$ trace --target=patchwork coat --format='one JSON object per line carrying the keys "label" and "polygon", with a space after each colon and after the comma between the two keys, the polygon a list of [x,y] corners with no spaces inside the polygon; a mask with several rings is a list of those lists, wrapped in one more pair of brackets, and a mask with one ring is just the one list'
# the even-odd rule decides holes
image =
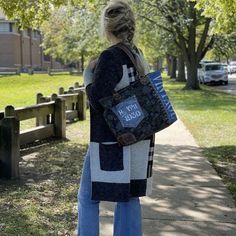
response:
{"label": "patchwork coat", "polygon": [[152,171],[154,148],[154,136],[148,138],[132,145],[126,146],[119,146],[116,139],[107,125],[103,117],[103,109],[98,101],[107,96],[112,95],[114,91],[121,89],[128,85],[135,80],[136,72],[132,63],[127,55],[119,48],[114,45],[101,53],[97,65],[93,74],[93,82],[86,86],[86,92],[90,102],[91,123],[90,126],[90,144],[89,148],[91,168],[92,194],[92,200],[117,201],[127,201],[132,197],[138,197],[150,195],[152,187]]}

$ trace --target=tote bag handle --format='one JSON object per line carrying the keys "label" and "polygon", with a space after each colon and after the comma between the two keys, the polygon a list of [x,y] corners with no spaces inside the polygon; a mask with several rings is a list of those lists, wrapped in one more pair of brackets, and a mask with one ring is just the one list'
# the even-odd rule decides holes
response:
{"label": "tote bag handle", "polygon": [[117,44],[116,46],[123,50],[130,59],[134,66],[139,76],[140,77],[144,77],[145,75],[144,68],[140,65],[138,65],[138,64],[133,54],[132,54],[130,49],[125,45],[120,43],[121,44]]}

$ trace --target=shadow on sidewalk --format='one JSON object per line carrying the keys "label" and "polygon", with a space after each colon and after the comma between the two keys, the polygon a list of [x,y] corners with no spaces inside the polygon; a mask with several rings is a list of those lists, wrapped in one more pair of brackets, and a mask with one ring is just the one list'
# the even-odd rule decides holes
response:
{"label": "shadow on sidewalk", "polygon": [[236,235],[236,216],[235,205],[231,195],[222,182],[220,178],[207,160],[201,156],[201,151],[198,147],[187,145],[165,145],[157,144],[155,148],[154,166],[153,173],[154,177],[153,182],[153,192],[152,196],[142,198],[144,225],[144,236],[159,235],[180,235],[184,234],[189,235]]}
{"label": "shadow on sidewalk", "polygon": [[[153,171],[153,192],[151,196],[141,198],[143,213],[143,225],[144,231],[143,236],[196,235],[236,235],[236,217],[235,206],[232,197],[225,187],[220,178],[206,159],[201,156],[201,151],[198,147],[189,145],[169,145],[157,144],[155,148],[155,153]],[[114,204],[110,203],[102,203],[101,212],[101,236],[111,236],[113,225],[113,214]]]}

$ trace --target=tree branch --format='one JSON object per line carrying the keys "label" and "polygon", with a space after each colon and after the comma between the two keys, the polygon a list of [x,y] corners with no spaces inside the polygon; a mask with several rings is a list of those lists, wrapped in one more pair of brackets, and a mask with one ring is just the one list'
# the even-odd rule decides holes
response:
{"label": "tree branch", "polygon": [[199,63],[201,59],[204,58],[204,57],[209,49],[212,48],[213,45],[215,41],[215,36],[213,35],[207,46],[203,49],[201,54],[200,54],[198,59],[197,57],[197,59]]}
{"label": "tree branch", "polygon": [[157,8],[157,5],[155,4],[153,4],[147,1],[142,1],[143,3],[147,5],[152,7]]}
{"label": "tree branch", "polygon": [[145,16],[138,14],[138,16],[139,16],[154,24],[156,24],[154,25],[172,34],[173,35],[173,39],[175,43],[177,46],[178,47],[181,49],[181,45],[179,43],[176,38],[176,33],[175,31],[168,28],[164,26],[159,24],[155,21]]}
{"label": "tree branch", "polygon": [[202,51],[203,51],[206,40],[208,33],[210,25],[212,19],[211,18],[207,18],[207,21],[206,19],[204,30],[201,36],[201,37],[197,50],[197,58],[200,58]]}
{"label": "tree branch", "polygon": [[158,27],[163,29],[164,30],[173,34],[174,34],[174,31],[164,26],[159,24],[155,21],[145,16],[138,14],[138,16],[139,16],[150,22],[154,24]]}
{"label": "tree branch", "polygon": [[181,40],[184,39],[185,43],[185,44],[189,41],[184,37],[184,33],[181,31],[181,27],[180,26],[176,24],[176,19],[174,19],[174,18],[170,13],[174,11],[176,2],[171,2],[171,5],[166,5],[168,4],[163,5],[159,4],[159,6],[157,3],[157,7],[159,11],[163,18],[165,18],[172,26],[175,30],[177,32],[181,34],[182,34]]}
{"label": "tree branch", "polygon": [[186,44],[186,40],[183,36],[181,31],[178,29],[177,28],[177,33],[178,35],[180,48],[183,54],[184,58],[187,64],[188,63],[189,63],[188,49],[187,48]]}

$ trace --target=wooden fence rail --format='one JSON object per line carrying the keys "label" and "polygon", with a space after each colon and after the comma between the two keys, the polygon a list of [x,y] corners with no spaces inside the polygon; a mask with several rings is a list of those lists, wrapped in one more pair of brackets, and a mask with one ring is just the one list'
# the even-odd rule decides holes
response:
{"label": "wooden fence rail", "polygon": [[66,74],[64,73],[72,75],[78,75],[82,73],[77,70],[73,68],[62,69],[58,69],[48,68],[48,75],[61,74]]}
{"label": "wooden fence rail", "polygon": [[[76,120],[74,119],[84,120],[86,119],[86,115],[87,101],[84,86],[79,86],[79,82],[76,82],[73,88],[71,86],[67,92],[63,87],[59,88],[59,95],[56,94],[52,94],[51,96],[43,96],[43,94],[42,93],[38,93],[36,99],[36,103],[39,104],[47,102],[53,101],[57,98],[61,98],[65,100],[66,120],[71,121]],[[36,122],[38,126],[40,123],[45,123],[48,118],[44,117],[43,121],[42,118],[38,118]]]}
{"label": "wooden fence rail", "polygon": [[[11,178],[19,178],[19,170],[20,146],[26,144],[39,140],[51,137],[66,138],[65,127],[66,126],[65,119],[65,102],[62,98],[57,98],[56,100],[48,103],[40,104],[35,105],[23,108],[18,108],[16,109],[12,106],[6,106],[4,116],[0,121],[0,158],[3,172],[1,173],[2,177]],[[40,117],[49,116],[47,115],[53,116],[49,123],[44,124],[28,130],[20,131],[20,122],[24,120]]]}
{"label": "wooden fence rail", "polygon": [[20,67],[16,68],[16,67],[11,68],[9,67],[0,67],[0,75],[20,75]]}
{"label": "wooden fence rail", "polygon": [[[58,94],[53,94],[49,97],[45,97],[41,94],[37,94],[37,104],[35,105],[22,108],[15,108],[12,106],[8,106],[5,108],[5,112],[0,112],[0,177],[11,178],[19,178],[19,168],[20,146],[51,137],[64,138],[66,137],[66,120],[71,120],[75,119],[84,120],[86,119],[86,96],[82,87],[76,91],[78,92],[56,95]],[[36,127],[26,130],[20,131],[21,121],[36,118]]]}

